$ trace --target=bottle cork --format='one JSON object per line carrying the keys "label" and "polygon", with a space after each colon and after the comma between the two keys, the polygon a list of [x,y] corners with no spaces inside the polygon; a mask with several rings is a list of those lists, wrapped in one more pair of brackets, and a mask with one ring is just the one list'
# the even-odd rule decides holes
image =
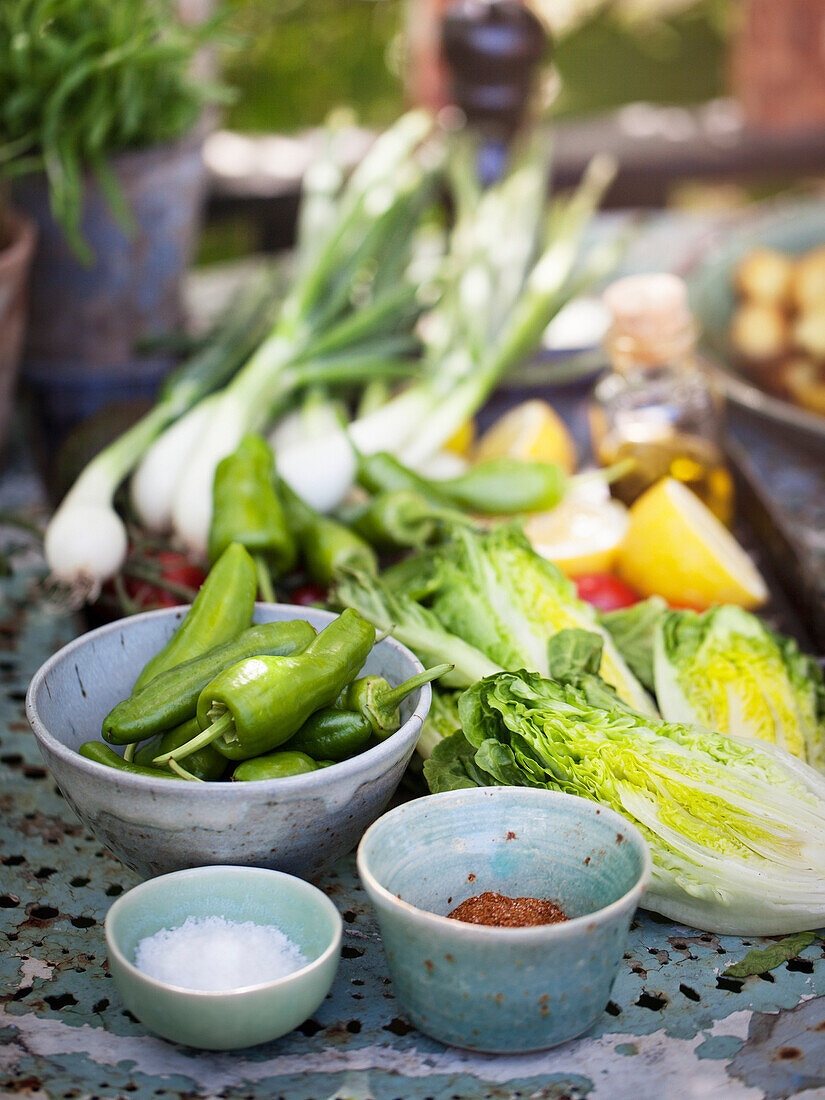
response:
{"label": "bottle cork", "polygon": [[607,344],[615,350],[620,361],[631,360],[642,366],[679,362],[691,352],[696,338],[695,325],[690,311],[686,286],[683,280],[671,273],[653,273],[628,276],[614,282],[604,291],[603,300],[613,318]]}

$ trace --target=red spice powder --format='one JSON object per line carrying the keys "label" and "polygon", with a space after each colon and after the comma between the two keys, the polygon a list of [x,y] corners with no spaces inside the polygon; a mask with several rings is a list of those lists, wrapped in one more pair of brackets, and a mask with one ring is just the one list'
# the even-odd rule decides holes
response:
{"label": "red spice powder", "polygon": [[467,899],[449,913],[447,917],[468,923],[504,927],[528,927],[563,922],[568,919],[562,910],[551,900],[523,897],[514,898],[489,891]]}

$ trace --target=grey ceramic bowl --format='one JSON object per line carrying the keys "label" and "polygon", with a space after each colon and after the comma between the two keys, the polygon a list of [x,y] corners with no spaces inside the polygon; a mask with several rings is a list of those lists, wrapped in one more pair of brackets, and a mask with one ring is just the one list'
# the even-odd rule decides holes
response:
{"label": "grey ceramic bowl", "polygon": [[[153,1032],[173,1041],[207,1049],[226,1050],[254,1045],[280,1037],[298,1026],[315,1011],[331,988],[340,960],[341,919],[333,903],[319,890],[296,877],[269,870],[223,866],[199,868],[162,876],[130,890],[113,904],[106,918],[105,929],[111,975],[127,1008]],[[138,942],[162,930],[178,928],[189,917],[217,917],[239,922],[249,921],[276,927],[301,949],[309,962],[299,970],[280,979],[226,992],[198,991],[168,984],[145,974],[133,964]]]}
{"label": "grey ceramic bowl", "polygon": [[[395,992],[403,1011],[417,1028],[448,1044],[486,1052],[507,1053],[545,1049],[585,1032],[604,1011],[623,955],[629,926],[649,875],[650,858],[646,842],[635,827],[613,811],[572,795],[528,788],[496,787],[458,790],[412,801],[388,812],[368,829],[358,849],[358,873],[377,912]],[[449,920],[445,915],[467,898],[486,892],[553,899],[571,919],[564,923],[528,928],[497,928]]]}
{"label": "grey ceramic bowl", "polygon": [[[432,698],[428,684],[402,704],[403,727],[381,744],[353,758],[318,771],[287,778],[239,783],[178,783],[119,772],[81,756],[77,750],[84,741],[99,738],[102,720],[116,702],[128,695],[141,668],[166,642],[187,609],[173,608],[138,615],[106,625],[75,640],[51,657],[34,676],[27,695],[27,715],[51,774],[77,816],[122,862],[146,877],[188,867],[212,864],[250,865],[273,868],[309,878],[354,847],[366,827],[383,811],[400,781],[415,746]],[[364,668],[399,683],[423,669],[419,661],[401,644],[388,637],[375,645]],[[278,604],[258,604],[255,621],[305,619],[320,630],[335,617],[322,610]]]}

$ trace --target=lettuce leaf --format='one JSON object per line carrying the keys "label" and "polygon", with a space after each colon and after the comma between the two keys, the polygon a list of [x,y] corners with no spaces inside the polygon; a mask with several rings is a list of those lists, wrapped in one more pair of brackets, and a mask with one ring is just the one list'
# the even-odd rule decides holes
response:
{"label": "lettuce leaf", "polygon": [[755,948],[748,952],[741,961],[726,968],[723,972],[722,977],[741,978],[766,973],[795,958],[804,950],[823,937],[815,932],[802,932],[787,937],[777,942],[773,942],[763,949]]}
{"label": "lettuce leaf", "polygon": [[497,786],[497,780],[481,769],[475,761],[476,749],[465,739],[463,731],[459,730],[440,741],[435,747],[431,756],[424,761],[423,770],[431,792],[438,793],[445,791],[482,786]]}
{"label": "lettuce leaf", "polygon": [[548,676],[550,672],[547,647],[549,639],[562,630],[574,629],[598,635],[602,640],[602,655],[599,673],[628,704],[645,713],[656,713],[650,698],[626,664],[607,631],[599,624],[595,610],[577,597],[573,583],[552,564],[535,552],[518,524],[502,524],[483,534],[463,530],[433,553],[426,565],[431,609],[446,628],[485,653],[503,669],[527,668]]}
{"label": "lettuce leaf", "polygon": [[446,690],[434,683],[432,689],[432,703],[417,743],[417,752],[422,759],[427,760],[434,754],[435,748],[443,738],[447,738],[461,727],[458,712],[458,704],[459,692]]}
{"label": "lettuce leaf", "polygon": [[660,596],[654,596],[626,608],[600,614],[599,621],[607,630],[630,669],[643,685],[652,691],[654,687],[654,642],[657,625],[668,608],[666,603]]}
{"label": "lettuce leaf", "polygon": [[604,641],[602,636],[594,632],[576,628],[568,628],[552,636],[547,643],[548,674],[551,679],[560,680],[576,675],[594,675],[598,673],[601,664]]}
{"label": "lettuce leaf", "polygon": [[339,573],[336,584],[335,598],[337,602],[356,609],[380,630],[391,632],[394,637],[412,649],[422,662],[428,666],[440,663],[454,664],[453,670],[441,678],[441,685],[448,687],[464,687],[498,670],[499,666],[471,644],[445,629],[433,612],[407,596],[393,593],[377,577],[352,569],[344,569]]}

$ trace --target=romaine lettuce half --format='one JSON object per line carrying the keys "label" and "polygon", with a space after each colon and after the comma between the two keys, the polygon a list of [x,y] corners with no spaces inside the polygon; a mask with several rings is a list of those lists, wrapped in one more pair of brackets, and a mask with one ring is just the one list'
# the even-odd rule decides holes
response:
{"label": "romaine lettuce half", "polygon": [[503,669],[524,668],[549,675],[548,641],[561,630],[575,629],[597,633],[603,640],[600,674],[628,704],[645,713],[655,714],[652,701],[628,667],[606,630],[599,624],[595,610],[577,596],[573,583],[555,566],[535,552],[518,524],[502,524],[483,534],[459,530],[453,539],[431,552],[425,564],[429,605],[444,627],[483,652]]}
{"label": "romaine lettuce half", "polygon": [[[466,687],[497,670],[524,668],[551,676],[555,641],[564,632],[564,645],[582,645],[600,676],[601,693],[607,683],[630,708],[652,716],[656,713],[651,699],[626,664],[606,629],[599,624],[594,608],[577,597],[574,585],[553,565],[536,553],[517,524],[502,524],[485,533],[458,530],[448,542],[410,556],[378,577],[347,568],[338,574],[335,598],[340,605],[353,607],[377,626],[410,647],[426,665],[448,662],[455,668],[440,680],[438,689]],[[434,720],[428,724],[419,749],[421,755],[429,755],[446,726]]]}
{"label": "romaine lettuce half", "polygon": [[441,742],[423,768],[432,791],[495,782],[560,790],[603,803],[624,814],[641,829],[650,846],[655,870],[642,904],[671,918],[709,931],[747,935],[770,935],[821,927],[825,922],[825,779],[800,761],[772,745],[725,736],[640,715],[622,703],[608,710],[593,704],[576,685],[548,680],[532,672],[503,672],[480,681],[461,695],[458,706],[463,730]]}
{"label": "romaine lettuce half", "polygon": [[822,672],[814,661],[801,653],[793,640],[775,634],[756,617],[735,606],[721,606],[700,614],[688,611],[662,613],[654,631],[654,674],[656,695],[662,715],[669,721],[700,725],[724,733],[763,740],[782,748],[822,771],[825,762],[825,689]]}

